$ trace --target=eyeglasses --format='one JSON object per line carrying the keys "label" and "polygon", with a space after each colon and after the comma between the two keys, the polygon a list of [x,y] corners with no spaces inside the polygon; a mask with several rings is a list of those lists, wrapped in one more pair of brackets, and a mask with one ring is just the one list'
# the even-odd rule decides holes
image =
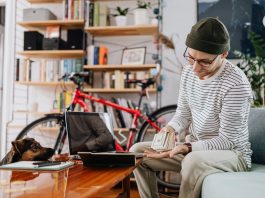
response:
{"label": "eyeglasses", "polygon": [[204,68],[208,68],[215,60],[219,55],[218,56],[217,54],[215,58],[211,60],[203,59],[196,59],[186,54],[188,48],[187,47],[183,55],[185,59],[189,62],[190,65],[194,65],[195,61],[196,62],[201,66]]}

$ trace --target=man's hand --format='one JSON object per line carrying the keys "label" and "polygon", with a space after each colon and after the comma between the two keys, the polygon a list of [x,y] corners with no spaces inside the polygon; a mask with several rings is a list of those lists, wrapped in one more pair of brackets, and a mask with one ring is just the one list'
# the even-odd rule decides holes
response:
{"label": "man's hand", "polygon": [[178,145],[174,147],[175,148],[171,150],[169,154],[170,159],[171,158],[175,156],[173,155],[180,154],[184,154],[184,155],[188,153],[189,151],[189,149],[187,145],[181,144],[182,145]]}
{"label": "man's hand", "polygon": [[150,158],[154,158],[158,159],[163,158],[167,158],[169,157],[170,151],[156,152],[158,151],[152,150],[145,150],[144,152],[144,156]]}
{"label": "man's hand", "polygon": [[159,159],[162,158],[170,158],[168,157],[172,158],[177,154],[184,154],[184,155],[188,153],[189,151],[189,149],[187,145],[181,144],[183,145],[178,145],[174,147],[175,148],[169,151],[158,152],[153,150],[145,150],[144,152],[144,156],[146,157]]}

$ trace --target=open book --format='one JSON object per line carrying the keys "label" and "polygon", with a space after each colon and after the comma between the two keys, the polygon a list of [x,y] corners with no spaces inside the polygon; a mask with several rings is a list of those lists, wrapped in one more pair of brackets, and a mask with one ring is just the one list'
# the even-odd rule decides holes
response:
{"label": "open book", "polygon": [[59,164],[49,166],[39,167],[36,165],[32,164],[39,161],[20,161],[18,162],[17,162],[0,166],[0,169],[11,169],[28,170],[61,170],[70,167],[74,165],[74,162],[69,162],[71,161],[66,162],[62,162]]}

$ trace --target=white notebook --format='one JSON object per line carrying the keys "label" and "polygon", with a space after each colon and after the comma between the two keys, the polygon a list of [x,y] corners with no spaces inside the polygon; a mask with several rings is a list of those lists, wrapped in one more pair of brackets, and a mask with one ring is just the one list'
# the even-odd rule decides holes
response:
{"label": "white notebook", "polygon": [[12,163],[0,166],[0,169],[11,169],[28,170],[62,170],[62,169],[70,167],[74,165],[74,162],[69,162],[71,161],[65,162],[61,162],[61,164],[54,165],[41,167],[37,167],[39,166],[37,165],[32,164],[39,161],[20,161],[18,162]]}

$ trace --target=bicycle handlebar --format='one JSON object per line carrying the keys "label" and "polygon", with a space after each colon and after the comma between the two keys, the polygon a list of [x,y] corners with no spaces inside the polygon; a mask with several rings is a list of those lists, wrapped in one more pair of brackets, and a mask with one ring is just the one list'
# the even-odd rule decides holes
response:
{"label": "bicycle handlebar", "polygon": [[70,73],[66,73],[58,80],[70,79],[74,77],[88,77],[90,73],[88,72],[74,72]]}
{"label": "bicycle handlebar", "polygon": [[144,87],[147,87],[154,84],[156,81],[154,78],[150,78],[146,79],[140,80],[135,79],[133,80],[129,79],[131,80],[126,80],[126,83],[136,84],[140,84],[141,86],[144,85],[146,86]]}
{"label": "bicycle handlebar", "polygon": [[[86,71],[84,72],[78,72],[66,73],[58,80],[66,80],[68,79],[75,83],[75,84],[80,85],[81,85],[81,78],[88,77],[89,77],[90,73],[91,72]],[[149,79],[145,79],[139,80],[137,79],[129,80],[124,81],[127,83],[137,84],[143,89],[144,89],[156,83],[156,79],[154,78],[147,78]]]}

